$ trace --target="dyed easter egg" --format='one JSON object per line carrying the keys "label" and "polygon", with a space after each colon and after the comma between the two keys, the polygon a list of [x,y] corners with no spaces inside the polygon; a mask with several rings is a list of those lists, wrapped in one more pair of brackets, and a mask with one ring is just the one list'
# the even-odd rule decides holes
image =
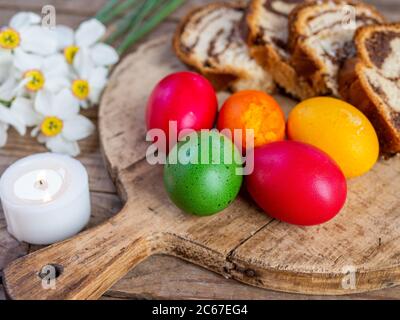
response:
{"label": "dyed easter egg", "polygon": [[303,101],[293,109],[289,116],[288,123],[288,135],[290,139],[307,143],[315,146],[324,151],[334,159],[342,170],[346,177],[350,178],[362,175],[369,171],[377,161],[379,154],[379,144],[377,135],[372,125],[366,117],[357,109],[351,105],[343,101],[337,99],[326,97],[319,97]]}
{"label": "dyed easter egg", "polygon": [[171,150],[164,168],[164,181],[165,187],[170,198],[177,207],[188,213],[201,216],[206,216],[214,214],[221,211],[230,205],[237,195],[240,189],[242,182],[242,168],[240,154],[236,147],[228,138],[214,130],[210,131],[196,132],[185,137],[185,141],[180,142]]}
{"label": "dyed easter egg", "polygon": [[224,104],[221,109],[218,117],[217,128],[221,131],[225,129],[229,130],[231,137],[234,137],[234,130],[239,129],[243,130],[242,139],[242,148],[248,147],[247,145],[245,130],[248,129],[254,130],[254,146],[258,147],[271,142],[283,140],[285,136],[285,119],[284,114],[278,103],[274,99],[274,98],[263,92],[254,90],[245,90],[236,93],[229,97]]}
{"label": "dyed easter egg", "polygon": [[147,104],[146,118],[147,130],[160,129],[166,134],[166,142],[168,142],[171,132],[170,128],[174,129],[173,122],[176,122],[176,130],[173,135],[178,135],[182,130],[187,129],[199,130],[204,129],[210,129],[213,127],[218,107],[216,94],[212,86],[208,80],[199,74],[191,72],[178,72],[170,75],[161,80],[152,91]]}
{"label": "dyed easter egg", "polygon": [[297,225],[308,226],[321,224],[330,220],[338,214],[345,202],[347,194],[347,187],[345,177],[335,162],[326,154],[313,146],[293,141],[283,141],[269,144],[255,149],[254,160],[254,172],[245,178],[248,191],[257,204],[269,215],[284,222]]}

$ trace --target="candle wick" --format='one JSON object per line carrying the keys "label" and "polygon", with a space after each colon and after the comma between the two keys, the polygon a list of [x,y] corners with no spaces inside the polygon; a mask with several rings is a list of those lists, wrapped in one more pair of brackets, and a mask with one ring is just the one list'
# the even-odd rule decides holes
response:
{"label": "candle wick", "polygon": [[34,187],[35,185],[35,188],[42,190],[47,190],[48,186],[48,185],[47,181],[46,181],[42,179],[41,179],[37,181],[36,180]]}

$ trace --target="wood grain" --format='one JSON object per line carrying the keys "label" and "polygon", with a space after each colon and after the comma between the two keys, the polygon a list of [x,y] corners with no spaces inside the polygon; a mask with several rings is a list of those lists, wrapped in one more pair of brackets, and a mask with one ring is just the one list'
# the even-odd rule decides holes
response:
{"label": "wood grain", "polygon": [[[304,298],[310,298],[306,296],[282,294],[243,285],[231,280],[227,280],[210,272],[172,257],[156,256],[141,264],[131,272],[128,276],[117,283],[106,296],[111,297],[116,294],[122,298],[126,291],[126,297],[139,298],[197,298],[197,297],[222,299],[231,297],[231,292],[238,292],[238,296],[251,299],[258,297],[267,299]],[[91,138],[83,142],[83,154],[80,159],[88,169],[91,182],[91,190],[97,191],[94,203],[102,202],[101,206],[95,206],[93,212],[92,223],[95,224],[117,211],[121,204],[114,194],[114,188],[104,168],[98,149],[98,140]],[[106,0],[97,0],[91,1],[91,6],[82,6],[83,1],[77,0],[70,1],[50,0],[16,0],[11,2],[6,0],[0,0],[0,22],[5,22],[16,12],[20,10],[33,10],[39,13],[43,4],[51,4],[56,5],[58,22],[75,27],[88,16],[92,15],[101,5]],[[39,152],[45,149],[38,147],[36,142],[27,137],[21,138],[12,132],[7,147],[0,150],[0,172],[14,160],[34,152]],[[35,249],[25,244],[16,244],[16,241],[9,237],[0,218],[0,271],[4,265],[5,257],[16,257]],[[170,32],[174,29],[176,21],[182,15],[191,7],[202,3],[205,1],[187,1],[187,5],[178,11],[171,19],[156,30],[155,34],[147,38]],[[375,4],[393,20],[400,20],[400,13],[397,0],[367,1]],[[368,294],[350,296],[354,298],[400,298],[400,291],[398,287]],[[145,277],[146,282],[140,277],[148,272],[153,275]],[[4,297],[0,284],[0,299]],[[165,278],[177,280],[167,282]]]}
{"label": "wood grain", "polygon": [[[103,299],[167,299],[211,299],[224,300],[235,299],[258,300],[284,300],[288,299],[313,300],[325,300],[340,299],[353,300],[376,299],[399,299],[400,295],[400,287],[396,287],[367,293],[336,296],[327,296],[292,294],[262,289],[243,284],[236,281],[226,279],[217,274],[209,272],[209,271],[187,262],[179,260],[173,257],[162,255],[157,255],[150,258],[132,270],[103,296]],[[159,277],[155,275],[162,273]]]}

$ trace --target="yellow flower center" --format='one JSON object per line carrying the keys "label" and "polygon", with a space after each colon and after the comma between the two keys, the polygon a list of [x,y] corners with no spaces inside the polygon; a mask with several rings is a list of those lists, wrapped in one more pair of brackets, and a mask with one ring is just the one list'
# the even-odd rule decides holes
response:
{"label": "yellow flower center", "polygon": [[3,29],[0,33],[0,46],[4,49],[14,49],[19,46],[20,42],[20,36],[18,32],[13,29],[9,28],[5,28],[7,29]]}
{"label": "yellow flower center", "polygon": [[79,51],[79,47],[73,45],[66,47],[64,50],[64,54],[66,61],[70,64],[72,64],[74,58],[77,52]]}
{"label": "yellow flower center", "polygon": [[26,89],[36,92],[43,88],[45,82],[45,78],[42,72],[38,70],[30,70],[26,72],[25,71],[24,78],[29,80],[28,81],[25,85]]}
{"label": "yellow flower center", "polygon": [[63,121],[60,119],[56,117],[46,117],[43,121],[41,125],[41,131],[44,135],[48,137],[52,137],[57,135],[62,131],[63,125]]}
{"label": "yellow flower center", "polygon": [[90,91],[90,87],[88,81],[81,79],[77,79],[72,83],[72,87],[71,89],[73,93],[77,98],[81,100],[85,100],[88,96]]}

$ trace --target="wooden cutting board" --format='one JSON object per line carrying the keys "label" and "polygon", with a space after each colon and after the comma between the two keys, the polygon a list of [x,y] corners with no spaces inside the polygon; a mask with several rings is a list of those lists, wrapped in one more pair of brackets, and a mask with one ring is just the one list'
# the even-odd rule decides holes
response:
{"label": "wooden cutting board", "polygon": [[[125,205],[121,212],[106,223],[61,243],[51,246],[15,261],[5,269],[3,278],[9,297],[16,299],[97,299],[114,283],[140,262],[154,254],[165,254],[179,257],[231,278],[256,286],[281,291],[330,295],[355,293],[390,287],[400,284],[400,201],[396,191],[400,181],[400,161],[398,157],[380,161],[371,172],[362,177],[349,181],[349,194],[346,206],[335,219],[321,226],[311,227],[297,227],[271,219],[253,204],[245,192],[225,211],[211,217],[197,217],[180,212],[169,200],[163,186],[161,166],[151,166],[146,162],[145,153],[148,145],[145,141],[145,126],[144,115],[147,97],[156,83],[165,75],[185,68],[175,57],[172,51],[169,37],[161,37],[145,44],[135,53],[127,57],[114,71],[101,103],[100,112],[100,138],[105,160]],[[43,267],[50,264],[57,268],[56,287],[51,290],[44,289],[39,274]],[[282,96],[276,96],[287,113],[296,102]],[[227,96],[221,93],[221,99]]]}

